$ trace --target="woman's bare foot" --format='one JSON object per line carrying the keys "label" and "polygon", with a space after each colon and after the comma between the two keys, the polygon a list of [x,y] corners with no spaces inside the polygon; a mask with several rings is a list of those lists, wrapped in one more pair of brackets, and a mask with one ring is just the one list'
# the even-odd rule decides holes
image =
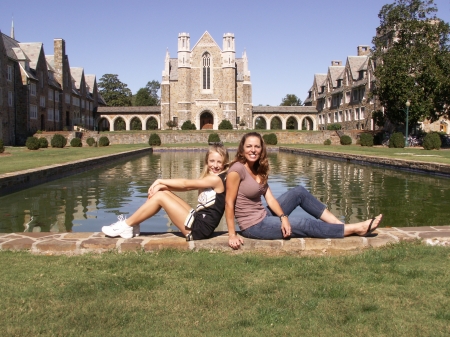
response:
{"label": "woman's bare foot", "polygon": [[378,227],[382,220],[383,216],[384,215],[380,214],[379,215],[373,218],[359,223],[351,224],[346,224],[344,228],[344,236],[354,235],[355,234],[360,236],[364,236],[367,235],[371,233]]}

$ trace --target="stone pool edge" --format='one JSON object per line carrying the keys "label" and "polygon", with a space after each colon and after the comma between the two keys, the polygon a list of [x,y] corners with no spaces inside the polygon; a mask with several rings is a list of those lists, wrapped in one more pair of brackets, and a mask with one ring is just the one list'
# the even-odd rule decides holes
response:
{"label": "stone pool edge", "polygon": [[155,252],[166,248],[188,251],[206,250],[211,252],[218,251],[234,253],[259,252],[274,254],[294,254],[300,256],[332,256],[359,253],[368,249],[382,247],[400,242],[407,242],[420,241],[424,244],[432,246],[450,246],[450,226],[427,226],[423,227],[381,228],[375,231],[371,237],[360,237],[354,236],[338,239],[295,238],[288,240],[262,240],[244,239],[244,245],[238,251],[233,251],[228,245],[228,233],[216,233],[212,239],[187,242],[182,236],[176,233],[143,233],[138,237],[130,239],[112,238],[106,237],[102,232],[42,233],[0,233],[0,251],[28,251],[33,254],[48,255],[78,255],[90,253],[119,252],[117,253],[142,251],[146,252]]}
{"label": "stone pool edge", "polygon": [[291,153],[308,155],[317,157],[348,161],[357,164],[376,166],[402,170],[411,172],[428,174],[450,178],[450,165],[446,164],[431,162],[425,162],[403,159],[396,159],[384,157],[338,153],[316,150],[287,147],[279,147],[279,151]]}
{"label": "stone pool edge", "polygon": [[153,147],[146,148],[128,151],[91,158],[84,159],[60,164],[56,164],[37,168],[8,173],[0,175],[0,196],[2,196],[44,183],[73,175],[101,167],[112,162],[144,154],[153,152]]}

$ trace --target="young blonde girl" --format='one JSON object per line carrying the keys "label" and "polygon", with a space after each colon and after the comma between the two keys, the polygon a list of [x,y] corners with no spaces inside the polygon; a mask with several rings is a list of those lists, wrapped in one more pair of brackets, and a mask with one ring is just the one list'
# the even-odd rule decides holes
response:
{"label": "young blonde girl", "polygon": [[[139,235],[139,224],[157,213],[162,208],[164,209],[174,225],[178,227],[188,241],[193,240],[205,239],[210,237],[221,220],[225,207],[225,178],[229,163],[229,156],[227,151],[223,146],[215,145],[210,147],[205,156],[203,172],[198,179],[157,179],[149,188],[147,201],[132,215],[127,219],[119,215],[119,221],[109,226],[102,227],[102,231],[106,236],[115,237],[130,238]],[[174,191],[186,191],[199,189],[198,204],[195,210],[183,200],[171,192]]]}

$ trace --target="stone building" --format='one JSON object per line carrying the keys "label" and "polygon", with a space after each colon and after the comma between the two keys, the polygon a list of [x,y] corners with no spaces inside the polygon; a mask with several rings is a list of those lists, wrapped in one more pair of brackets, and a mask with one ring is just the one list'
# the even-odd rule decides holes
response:
{"label": "stone building", "polygon": [[222,50],[211,35],[206,31],[191,49],[190,37],[188,33],[180,33],[178,37],[178,45],[177,58],[170,58],[169,51],[166,52],[165,65],[162,75],[161,92],[161,129],[167,128],[167,121],[175,121],[180,127],[185,121],[189,120],[196,125],[197,129],[218,129],[218,126],[223,119],[229,120],[233,125],[252,127],[252,88],[246,52],[244,52],[242,58],[236,58],[235,39],[234,34],[230,33],[223,34]]}
{"label": "stone building", "polygon": [[370,46],[360,45],[357,49],[357,56],[348,56],[344,66],[341,61],[332,61],[326,74],[323,73],[314,75],[313,84],[304,103],[305,106],[317,107],[317,118],[318,130],[325,130],[329,124],[339,123],[343,129],[374,130],[375,126],[372,116],[372,112],[379,108],[376,99],[371,98],[370,92],[375,81],[373,64],[370,58]]}
{"label": "stone building", "polygon": [[61,39],[54,39],[54,55],[45,55],[43,43],[38,42],[28,43],[22,43],[16,40],[12,29],[11,36],[0,33],[0,137],[6,145],[23,145],[27,137],[39,130],[46,131],[71,130],[87,128],[91,130],[94,126],[94,116],[99,106],[106,105],[98,93],[95,75],[84,75],[84,68],[70,68],[68,58],[65,52],[65,41]]}

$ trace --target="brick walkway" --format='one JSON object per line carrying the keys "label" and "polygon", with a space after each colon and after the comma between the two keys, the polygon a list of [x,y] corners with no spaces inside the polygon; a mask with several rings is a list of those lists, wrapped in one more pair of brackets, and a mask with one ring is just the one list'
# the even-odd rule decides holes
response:
{"label": "brick walkway", "polygon": [[[194,250],[225,251],[232,252],[228,245],[228,237],[226,233],[218,233],[212,239],[187,242],[179,235],[175,233],[142,233],[139,237],[131,239],[111,238],[107,237],[102,233],[87,233],[83,232],[77,233],[25,233],[0,233],[0,250],[27,250],[33,253],[50,255],[63,254],[71,255],[89,253],[99,253],[109,251],[125,252],[130,251],[141,251],[151,252],[166,248],[171,248],[183,250]],[[268,241],[247,239],[239,252],[258,251],[273,253],[292,253],[300,255],[337,255],[345,253],[359,252],[365,249],[380,247],[396,242],[419,240],[428,245],[435,245],[450,246],[450,226],[436,227],[381,228],[374,232],[371,237],[359,237],[355,236],[342,239],[311,239],[313,238]]]}

